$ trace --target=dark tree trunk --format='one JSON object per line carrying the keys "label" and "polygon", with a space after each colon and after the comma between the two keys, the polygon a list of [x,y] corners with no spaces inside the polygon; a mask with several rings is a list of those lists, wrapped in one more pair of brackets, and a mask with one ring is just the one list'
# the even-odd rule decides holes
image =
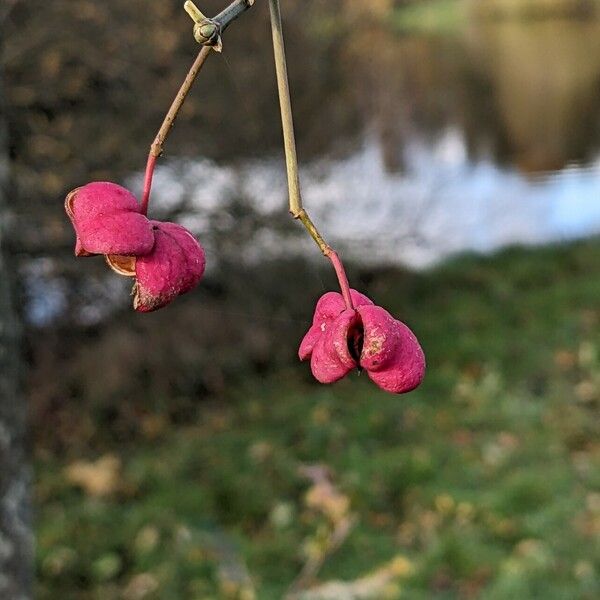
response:
{"label": "dark tree trunk", "polygon": [[0,600],[26,600],[31,598],[33,550],[30,516],[30,473],[26,448],[26,410],[23,398],[19,392],[20,370],[19,325],[12,301],[10,264],[2,250],[2,244],[8,219],[8,156],[6,119],[0,82]]}

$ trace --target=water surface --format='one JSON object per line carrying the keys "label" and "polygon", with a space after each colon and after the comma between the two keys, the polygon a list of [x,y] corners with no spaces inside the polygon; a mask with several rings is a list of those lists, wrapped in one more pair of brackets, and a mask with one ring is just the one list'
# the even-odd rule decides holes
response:
{"label": "water surface", "polygon": [[[372,26],[360,39],[341,40],[314,51],[314,64],[300,60],[304,40],[297,31],[291,36],[290,65],[292,80],[302,82],[297,98],[298,132],[306,204],[327,236],[355,260],[376,264],[399,264],[422,268],[460,251],[490,252],[507,245],[549,243],[599,234],[600,228],[600,23],[595,21],[550,19],[538,21],[467,22],[457,31],[445,35],[396,33],[385,27]],[[265,121],[267,143],[250,157],[237,151],[253,136],[240,127],[240,140],[231,137],[231,148],[188,159],[168,162],[159,172],[155,196],[173,207],[186,200],[185,222],[199,233],[205,233],[215,212],[223,209],[224,199],[241,196],[263,216],[277,211],[285,201],[284,168],[277,142],[280,135],[278,120]],[[245,256],[294,250],[294,245],[271,233],[256,237],[257,246]],[[224,67],[226,75],[235,78],[238,72],[234,61]],[[307,91],[306,86],[312,75],[317,79]],[[332,83],[321,85],[320,74]]]}

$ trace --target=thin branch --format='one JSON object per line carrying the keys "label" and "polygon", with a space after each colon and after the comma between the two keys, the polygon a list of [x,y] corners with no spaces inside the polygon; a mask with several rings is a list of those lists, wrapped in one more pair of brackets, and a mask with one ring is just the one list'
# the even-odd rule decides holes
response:
{"label": "thin branch", "polygon": [[314,582],[317,576],[327,561],[344,543],[348,537],[356,523],[356,517],[348,517],[337,524],[327,540],[327,545],[323,552],[317,556],[309,558],[303,567],[299,575],[294,581],[285,596],[285,600],[297,600],[302,591],[308,589]]}
{"label": "thin branch", "polygon": [[390,597],[388,591],[391,584],[410,575],[412,567],[409,561],[402,556],[398,556],[387,564],[372,573],[350,582],[334,581],[303,591],[296,596],[293,600],[329,600],[337,599],[351,600],[366,599],[377,600],[384,597]]}
{"label": "thin branch", "polygon": [[282,27],[282,21],[279,0],[270,0],[270,12],[277,79],[286,158],[289,192],[290,212],[294,218],[300,218],[302,206],[298,164],[289,84]]}
{"label": "thin branch", "polygon": [[192,86],[197,76],[205,62],[211,52],[211,46],[203,46],[187,75],[172,104],[154,140],[151,145],[147,163],[141,207],[142,213],[146,215],[147,211],[154,171],[158,157],[162,154],[164,148],[164,144]]}
{"label": "thin branch", "polygon": [[181,109],[197,77],[212,49],[220,52],[222,48],[221,34],[231,23],[254,4],[254,0],[235,0],[213,19],[206,18],[191,0],[186,0],[184,8],[194,22],[194,38],[203,46],[187,75],[172,104],[151,146],[147,162],[141,204],[141,210],[143,214],[147,213],[153,178],[157,160],[162,154],[166,140]]}
{"label": "thin branch", "polygon": [[303,207],[302,201],[296,145],[287,66],[280,5],[279,0],[269,0],[275,62],[283,131],[289,194],[290,212],[294,218],[301,222],[318,246],[321,251],[333,264],[347,308],[354,309],[350,292],[350,288],[343,264],[337,254],[326,242]]}
{"label": "thin branch", "polygon": [[321,552],[309,555],[301,571],[284,596],[284,600],[297,600],[303,591],[313,585],[319,573],[327,561],[344,543],[356,523],[356,518],[349,510],[349,500],[337,488],[332,481],[329,467],[321,465],[305,465],[300,468],[300,473],[312,481],[313,485],[309,493],[313,495],[312,500],[308,500],[308,495],[306,502],[313,510],[317,510],[327,517],[332,528],[325,542]]}
{"label": "thin branch", "polygon": [[0,7],[0,27],[6,19],[7,20],[12,10],[20,0],[4,0],[4,6]]}

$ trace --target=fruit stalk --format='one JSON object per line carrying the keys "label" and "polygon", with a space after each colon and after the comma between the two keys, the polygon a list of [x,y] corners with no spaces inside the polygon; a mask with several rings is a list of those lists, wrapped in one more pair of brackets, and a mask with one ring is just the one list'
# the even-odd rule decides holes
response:
{"label": "fruit stalk", "polygon": [[166,115],[160,128],[151,146],[147,161],[141,203],[141,212],[146,216],[148,207],[154,173],[158,157],[163,153],[164,145],[174,123],[198,75],[210,53],[213,49],[220,52],[222,48],[221,34],[231,23],[254,4],[254,0],[235,0],[213,19],[205,17],[191,0],[186,0],[184,8],[194,22],[194,38],[203,46],[195,60]]}
{"label": "fruit stalk", "polygon": [[147,162],[143,193],[141,203],[141,211],[143,215],[147,214],[149,200],[154,172],[157,160],[164,150],[164,144],[177,117],[198,74],[203,66],[211,51],[211,46],[203,46],[189,71],[172,104],[164,119],[162,124],[154,140],[151,145]]}
{"label": "fruit stalk", "polygon": [[337,276],[346,307],[350,309],[354,308],[350,292],[350,288],[343,264],[339,256],[324,239],[315,226],[307,212],[303,207],[302,199],[291,101],[280,6],[279,0],[269,0],[274,52],[283,131],[288,183],[290,212],[293,218],[301,222],[324,255],[331,261]]}

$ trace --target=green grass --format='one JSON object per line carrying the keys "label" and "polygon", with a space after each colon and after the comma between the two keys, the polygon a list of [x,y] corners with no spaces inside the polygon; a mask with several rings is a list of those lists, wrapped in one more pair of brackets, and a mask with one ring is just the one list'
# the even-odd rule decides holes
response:
{"label": "green grass", "polygon": [[600,245],[599,241],[552,249],[508,251],[490,259],[465,257],[427,274],[400,279],[394,272],[377,275],[370,294],[413,326],[422,341],[430,361],[427,381],[417,392],[401,398],[378,392],[365,377],[354,376],[332,387],[317,386],[304,377],[306,365],[296,365],[233,390],[226,406],[203,406],[196,422],[172,430],[157,416],[144,441],[103,449],[118,454],[123,465],[112,494],[97,498],[68,483],[64,460],[40,453],[37,464],[38,599],[203,599],[228,597],[222,586],[224,568],[250,573],[259,599],[278,600],[303,565],[303,543],[324,528],[323,519],[306,509],[303,498],[310,484],[297,473],[299,464],[322,462],[332,468],[337,486],[348,496],[358,521],[346,544],[325,564],[320,580],[354,579],[400,555],[408,558],[414,570],[387,591],[390,598],[428,599],[477,598],[504,600],[539,598],[550,600],[599,598],[600,452],[597,427],[600,398]]}
{"label": "green grass", "polygon": [[476,0],[470,0],[474,15],[486,18],[503,20],[508,19],[525,21],[532,20],[564,18],[592,18],[597,17],[600,4],[599,0],[487,0],[483,2]]}
{"label": "green grass", "polygon": [[451,34],[462,28],[467,23],[467,8],[464,0],[424,0],[424,1],[406,5],[393,11],[391,17],[391,23],[394,28],[401,32],[432,34]]}
{"label": "green grass", "polygon": [[599,16],[600,0],[422,0],[401,6],[393,10],[389,21],[394,29],[400,33],[419,34],[452,35],[463,31],[471,19],[502,20],[510,19],[522,21],[556,18],[590,18]]}

